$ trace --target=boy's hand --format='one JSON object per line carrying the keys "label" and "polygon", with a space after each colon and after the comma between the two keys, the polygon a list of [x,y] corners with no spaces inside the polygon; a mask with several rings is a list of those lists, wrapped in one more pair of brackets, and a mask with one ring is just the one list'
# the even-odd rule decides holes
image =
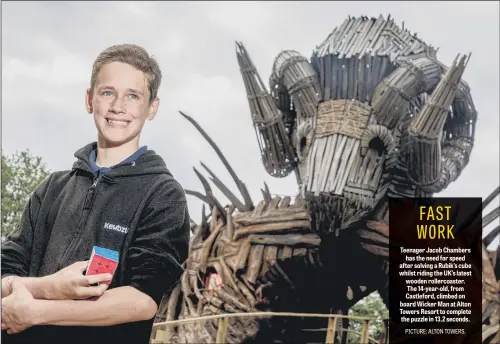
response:
{"label": "boy's hand", "polygon": [[3,297],[1,302],[2,306],[2,315],[1,330],[7,330],[8,334],[18,333],[34,325],[33,313],[30,311],[35,301],[32,295],[22,282],[13,278],[11,281],[11,294],[4,298]]}
{"label": "boy's hand", "polygon": [[2,299],[8,296],[12,293],[12,283],[15,277],[16,276],[8,276],[6,277],[1,279],[1,294]]}
{"label": "boy's hand", "polygon": [[[102,282],[110,280],[114,277],[110,274],[99,274],[87,276],[83,275],[83,273],[86,269],[89,261],[79,261],[63,269],[52,275],[46,277],[48,284],[48,299],[53,299],[60,300],[69,299],[73,300],[78,299],[86,299],[92,297],[99,297],[104,293],[108,286],[108,285]],[[98,283],[102,283],[97,286],[90,286]]]}

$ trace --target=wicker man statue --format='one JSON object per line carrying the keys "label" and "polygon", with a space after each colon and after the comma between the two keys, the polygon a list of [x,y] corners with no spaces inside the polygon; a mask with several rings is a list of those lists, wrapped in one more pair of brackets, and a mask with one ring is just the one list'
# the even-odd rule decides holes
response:
{"label": "wicker man statue", "polygon": [[[156,322],[221,313],[251,312],[256,310],[322,313],[346,313],[350,306],[377,289],[387,305],[387,247],[388,197],[424,197],[442,191],[458,177],[468,162],[473,145],[476,113],[468,85],[461,78],[468,58],[460,55],[448,68],[436,58],[437,50],[403,28],[398,27],[391,18],[347,18],[313,53],[310,61],[295,51],[283,51],[275,58],[268,93],[244,46],[237,42],[237,55],[265,169],[273,177],[285,177],[294,171],[300,189],[293,204],[290,198],[272,197],[266,186],[263,200],[255,207],[244,185],[235,175],[220,151],[199,126],[187,115],[214,147],[231,174],[243,197],[242,202],[205,166],[213,181],[233,204],[225,207],[215,199],[207,181],[197,171],[207,194],[186,190],[210,205],[211,215],[195,226],[189,255],[181,281],[163,302]],[[325,328],[325,321],[231,318],[226,329],[226,342],[239,343],[245,340],[259,342],[319,342],[323,334],[317,331],[301,332],[298,327]],[[207,320],[200,324],[188,324],[166,329],[165,340],[170,343],[202,342],[213,343],[218,335],[217,322]]]}

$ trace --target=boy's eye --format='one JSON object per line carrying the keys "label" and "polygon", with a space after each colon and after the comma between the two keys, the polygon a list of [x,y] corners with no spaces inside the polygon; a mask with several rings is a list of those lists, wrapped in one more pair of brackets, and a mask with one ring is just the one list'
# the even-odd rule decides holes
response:
{"label": "boy's eye", "polygon": [[102,95],[106,96],[110,96],[113,94],[109,91],[104,91],[103,90]]}
{"label": "boy's eye", "polygon": [[137,100],[135,99],[138,99],[138,96],[134,94],[129,94],[129,96],[128,94],[129,98]]}

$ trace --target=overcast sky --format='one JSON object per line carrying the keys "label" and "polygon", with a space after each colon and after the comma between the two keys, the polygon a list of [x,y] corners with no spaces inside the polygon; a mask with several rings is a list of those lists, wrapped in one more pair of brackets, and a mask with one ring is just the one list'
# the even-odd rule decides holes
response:
{"label": "overcast sky", "polygon": [[[2,149],[9,154],[19,150],[29,149],[43,158],[52,171],[71,168],[76,150],[96,138],[92,117],[85,112],[84,93],[89,84],[92,63],[101,50],[113,44],[133,43],[143,46],[158,59],[164,76],[159,94],[161,101],[159,116],[145,126],[141,142],[162,155],[173,174],[186,189],[203,190],[192,168],[202,160],[232,189],[236,190],[222,164],[194,127],[179,115],[177,109],[193,116],[215,140],[249,189],[255,202],[261,199],[260,190],[265,180],[274,194],[296,195],[294,175],[280,180],[268,176],[262,166],[243,84],[236,59],[234,40],[243,41],[264,81],[268,80],[274,58],[283,49],[295,49],[307,57],[349,15],[377,16],[390,14],[430,44],[440,47],[438,58],[449,65],[458,53],[473,53],[463,77],[469,84],[479,115],[476,133],[476,144],[469,164],[459,179],[439,196],[486,197],[499,183],[499,3],[493,2],[255,2],[248,3],[212,2],[2,2]],[[200,219],[201,203],[189,196],[190,210],[194,219]]]}

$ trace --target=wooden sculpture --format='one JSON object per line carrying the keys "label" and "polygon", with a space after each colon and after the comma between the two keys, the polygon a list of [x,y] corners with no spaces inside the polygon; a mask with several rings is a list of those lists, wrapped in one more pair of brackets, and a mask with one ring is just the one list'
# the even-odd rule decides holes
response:
{"label": "wooden sculpture", "polygon": [[[378,291],[387,304],[388,214],[388,197],[428,197],[443,190],[458,177],[468,163],[474,141],[476,113],[468,85],[461,78],[469,57],[459,55],[448,68],[436,58],[437,50],[407,30],[396,25],[392,18],[347,18],[314,52],[310,60],[291,50],[281,52],[275,59],[268,93],[243,44],[236,43],[237,57],[246,90],[264,167],[271,176],[282,178],[294,172],[300,189],[295,199],[272,197],[267,185],[263,191],[263,200],[255,206],[247,190],[213,141],[191,117],[182,114],[192,122],[214,148],[232,176],[242,199],[235,195],[204,165],[213,182],[231,202],[226,206],[215,198],[207,180],[195,169],[206,192],[186,191],[208,204],[211,214],[207,217],[203,208],[201,224],[194,224],[189,256],[181,281],[164,299],[157,316],[156,322],[197,317],[209,314],[244,312],[263,310],[346,314],[349,308],[371,292]],[[303,332],[302,328],[317,329],[326,327],[325,320],[261,319],[229,319],[227,342],[324,342],[324,333],[313,331]],[[206,322],[167,328],[169,343],[214,343],[217,331],[217,322]],[[488,313],[498,308],[498,274],[490,286]]]}

